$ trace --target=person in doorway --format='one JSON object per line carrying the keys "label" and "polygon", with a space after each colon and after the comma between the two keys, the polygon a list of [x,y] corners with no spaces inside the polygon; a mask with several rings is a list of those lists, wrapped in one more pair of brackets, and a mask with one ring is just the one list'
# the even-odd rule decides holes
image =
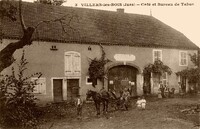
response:
{"label": "person in doorway", "polygon": [[169,95],[169,89],[167,85],[164,85],[164,95],[166,99]]}
{"label": "person in doorway", "polygon": [[159,88],[161,92],[162,98],[165,98],[165,88],[162,83],[162,81],[160,81],[159,86]]}
{"label": "person in doorway", "polygon": [[78,95],[76,100],[75,103],[75,107],[76,105],[78,119],[80,119],[82,115],[82,110],[83,102],[80,96],[81,95]]}
{"label": "person in doorway", "polygon": [[130,91],[129,93],[128,88],[124,88],[124,90],[122,94],[122,99],[126,101],[124,102],[127,102],[130,96]]}
{"label": "person in doorway", "polygon": [[143,94],[146,95],[147,93],[147,86],[146,81],[143,86]]}
{"label": "person in doorway", "polygon": [[180,82],[178,82],[179,90],[179,94],[182,98],[184,95],[183,84]]}
{"label": "person in doorway", "polygon": [[129,102],[130,92],[129,93],[128,88],[124,88],[124,90],[121,97],[121,107],[122,109],[125,105],[126,110],[128,110],[128,106]]}
{"label": "person in doorway", "polygon": [[181,82],[178,82],[179,92],[180,95],[182,92]]}
{"label": "person in doorway", "polygon": [[159,87],[158,92],[158,98],[161,99],[162,97],[161,93],[161,89]]}

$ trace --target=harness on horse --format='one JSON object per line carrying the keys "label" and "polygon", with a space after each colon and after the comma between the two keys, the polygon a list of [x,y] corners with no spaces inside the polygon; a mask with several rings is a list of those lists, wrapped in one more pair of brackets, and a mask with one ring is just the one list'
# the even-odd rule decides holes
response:
{"label": "harness on horse", "polygon": [[110,96],[107,91],[103,91],[99,93],[100,97],[103,99],[109,99],[109,95]]}

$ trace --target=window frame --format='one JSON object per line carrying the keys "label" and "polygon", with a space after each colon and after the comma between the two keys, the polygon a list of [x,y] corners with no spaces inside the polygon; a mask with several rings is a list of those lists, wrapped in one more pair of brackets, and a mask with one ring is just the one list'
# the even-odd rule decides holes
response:
{"label": "window frame", "polygon": [[91,78],[88,76],[86,76],[86,84],[88,85],[92,85],[92,82],[90,82],[87,80]]}
{"label": "window frame", "polygon": [[[78,52],[72,51],[68,51],[64,53],[64,72],[66,76],[71,75],[77,76],[81,75],[81,54]],[[66,56],[69,56],[71,60],[71,62],[69,62],[69,65],[70,66],[66,66],[68,65],[66,62],[67,62],[66,60]],[[70,68],[70,71],[67,71],[67,67],[71,67]],[[74,67],[74,65],[77,65],[78,63],[78,67]],[[76,60],[76,57],[80,57],[78,58]]]}
{"label": "window frame", "polygon": [[[188,51],[179,51],[179,66],[188,66]],[[181,58],[181,53],[185,53],[186,55],[186,59],[185,57],[186,62],[187,63],[182,65],[181,63],[182,57]]]}
{"label": "window frame", "polygon": [[[92,82],[88,82],[88,78],[89,79],[91,78],[88,76],[86,76],[86,85],[92,85]],[[96,84],[95,85],[97,85],[97,84],[98,83],[96,79]]]}
{"label": "window frame", "polygon": [[155,62],[155,54],[154,53],[158,51],[161,53],[160,61],[162,61],[162,50],[160,49],[153,49],[153,62]]}
{"label": "window frame", "polygon": [[31,77],[31,81],[34,82],[32,81],[38,80],[36,82],[40,80],[44,80],[45,84],[44,85],[45,92],[43,94],[42,90],[44,88],[41,88],[41,85],[39,89],[38,87],[39,85],[38,84],[34,86],[36,86],[37,86],[37,90],[35,91],[34,92],[35,88],[36,87],[34,87],[33,92],[35,94],[39,94],[46,95],[46,78],[44,77],[36,78],[38,77]]}

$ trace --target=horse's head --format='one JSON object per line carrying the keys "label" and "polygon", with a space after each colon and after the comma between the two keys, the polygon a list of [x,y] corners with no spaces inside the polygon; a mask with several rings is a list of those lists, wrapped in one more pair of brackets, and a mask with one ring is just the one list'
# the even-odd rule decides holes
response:
{"label": "horse's head", "polygon": [[92,90],[88,90],[86,94],[86,99],[87,101],[90,97],[91,99],[92,94],[93,96],[93,91]]}

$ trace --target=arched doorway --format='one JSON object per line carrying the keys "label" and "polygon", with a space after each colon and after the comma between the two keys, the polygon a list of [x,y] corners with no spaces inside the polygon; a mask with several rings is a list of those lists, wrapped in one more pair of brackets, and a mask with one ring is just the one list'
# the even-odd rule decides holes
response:
{"label": "arched doorway", "polygon": [[131,96],[136,96],[137,94],[137,88],[136,90],[137,84],[136,79],[137,77],[138,69],[135,68],[135,67],[127,65],[118,65],[113,67],[108,70],[108,89],[113,90],[115,90],[117,96],[120,96],[121,93],[125,87],[128,88],[131,94]]}

